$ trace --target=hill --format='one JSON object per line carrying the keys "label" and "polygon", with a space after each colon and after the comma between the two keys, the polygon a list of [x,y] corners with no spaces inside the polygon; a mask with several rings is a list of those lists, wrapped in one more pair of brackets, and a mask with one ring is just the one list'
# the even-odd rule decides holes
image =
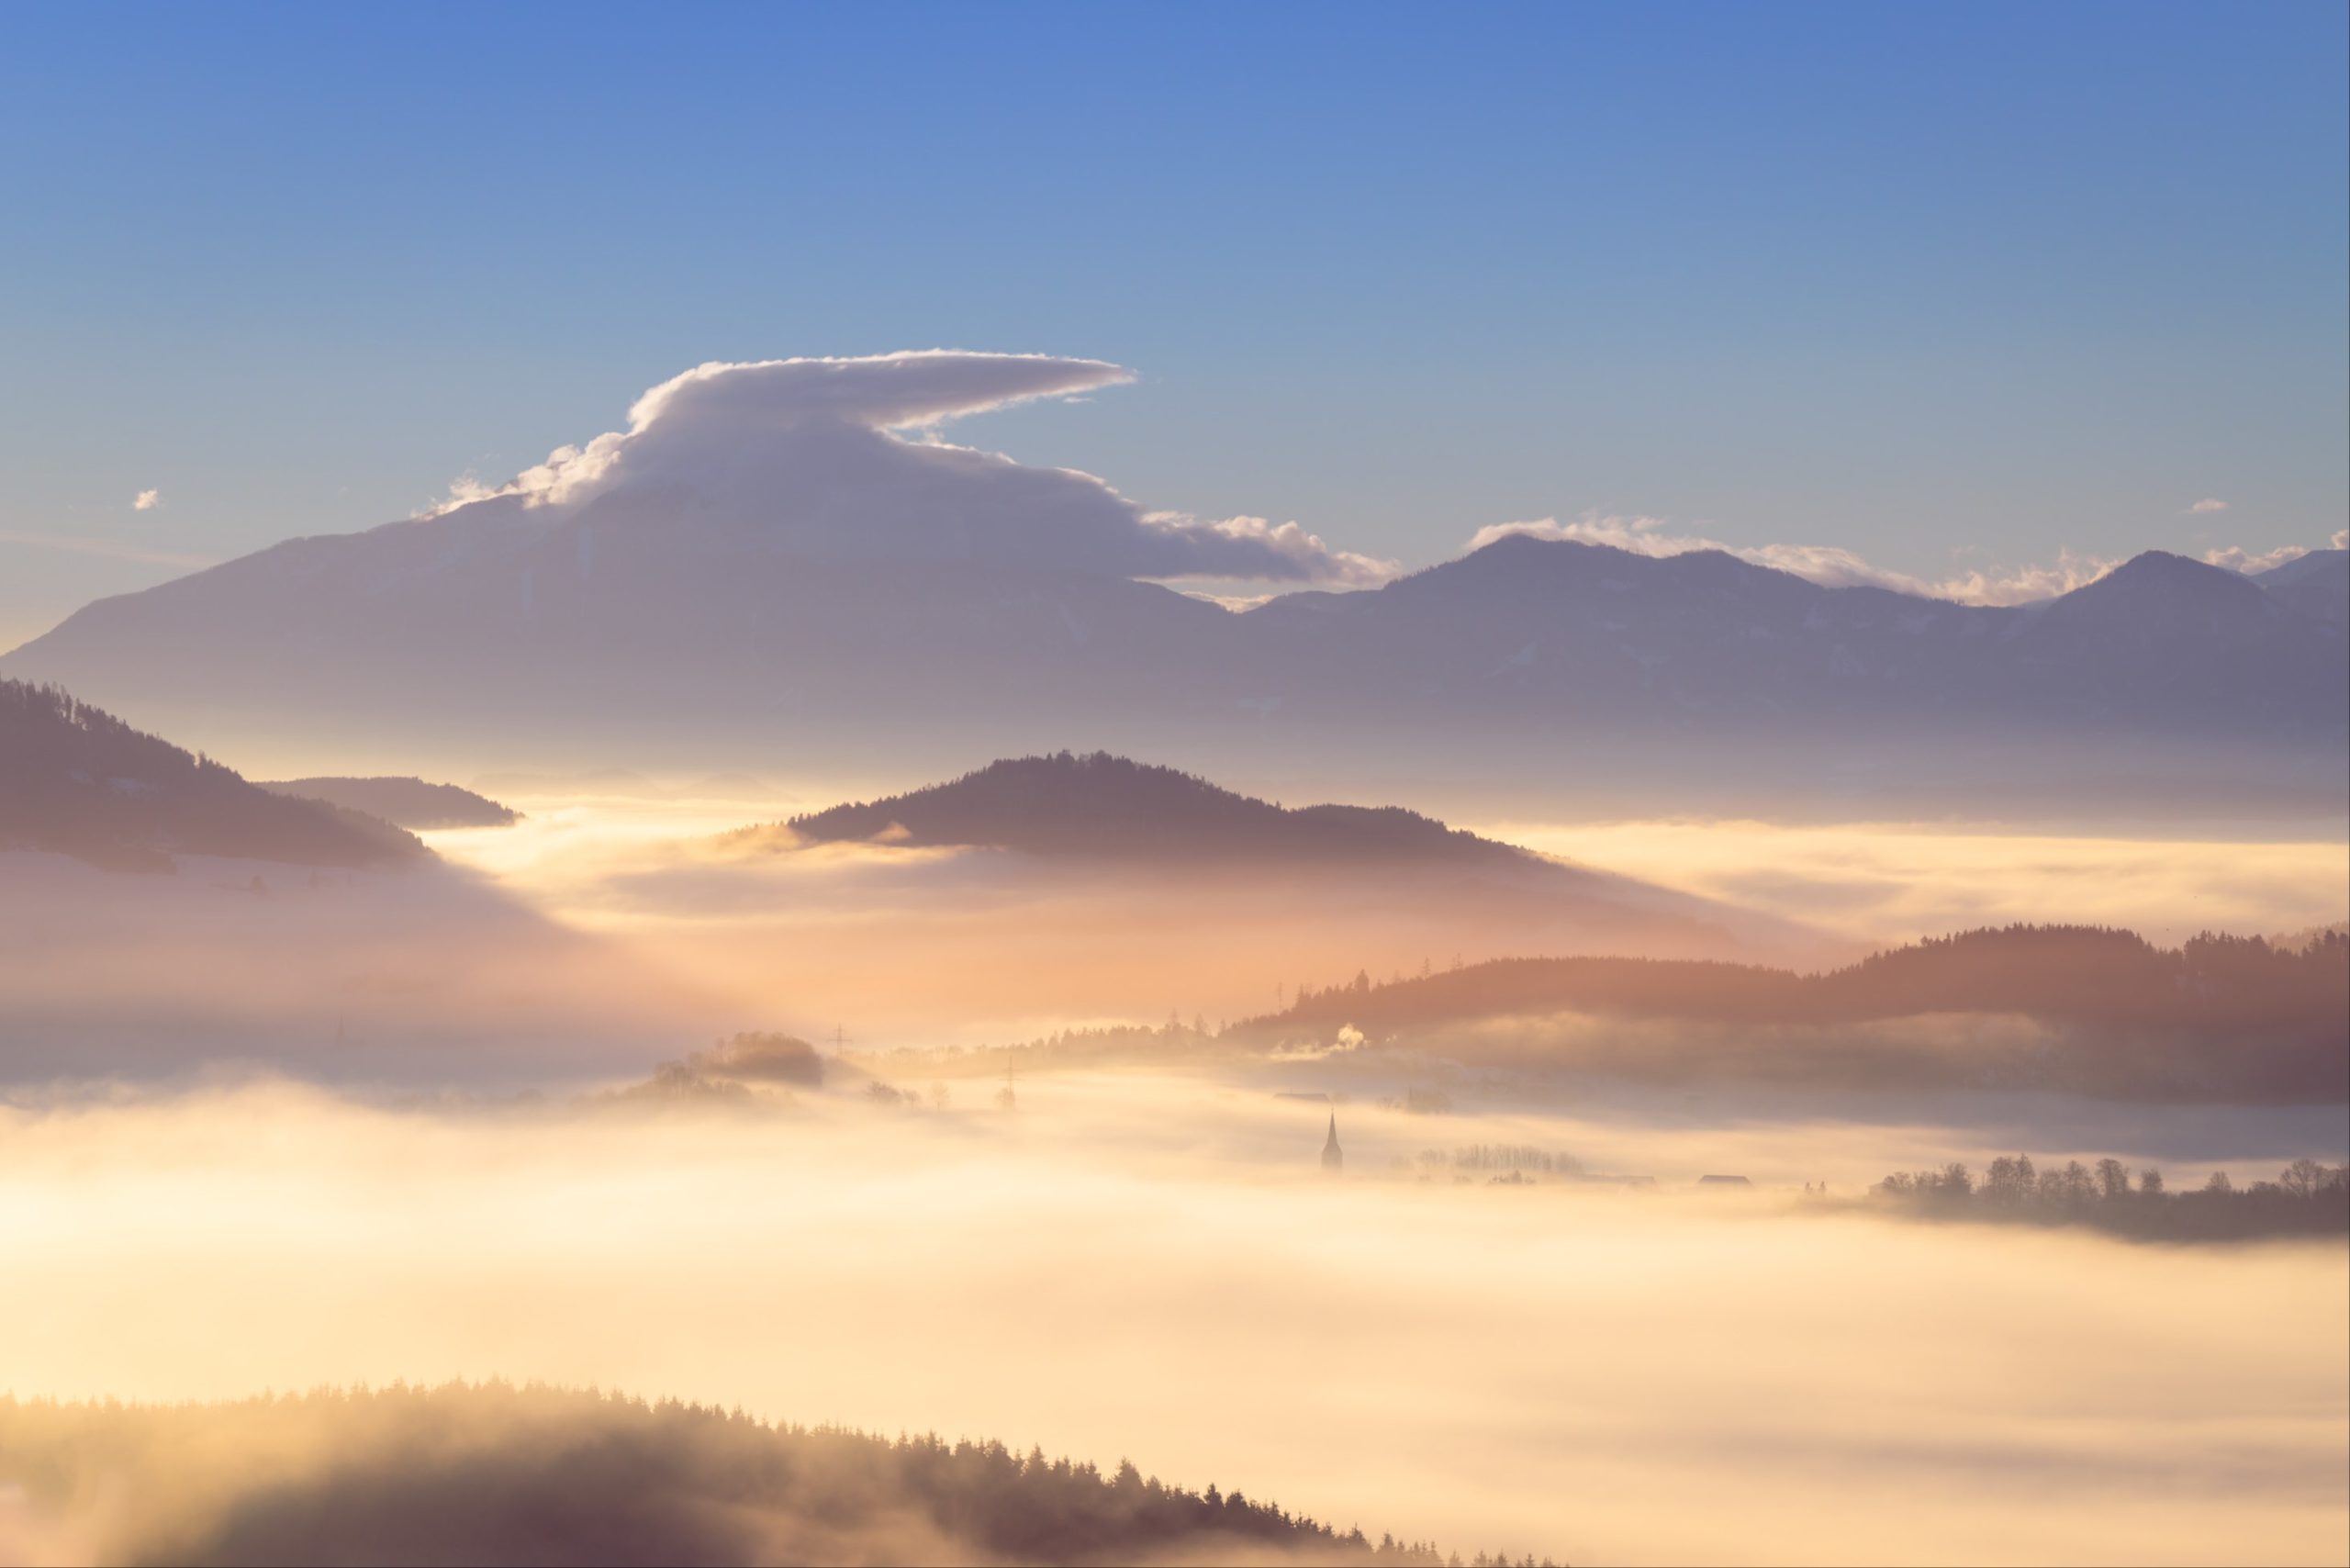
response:
{"label": "hill", "polygon": [[320,801],[412,830],[510,825],[520,817],[513,810],[484,796],[454,785],[429,783],[414,777],[315,778],[258,782],[256,787],[279,794]]}
{"label": "hill", "polygon": [[1062,753],[999,761],[950,781],[872,801],[848,803],[722,836],[721,853],[756,856],[845,843],[992,852],[980,875],[1036,890],[1086,889],[1113,900],[1089,926],[1098,934],[1132,909],[1138,879],[1147,878],[1155,917],[1235,940],[1249,931],[1254,957],[1297,963],[1301,933],[1315,951],[1358,935],[1416,957],[1460,944],[1540,943],[1550,951],[1644,952],[1683,957],[1815,954],[1825,939],[1799,924],[1495,842],[1400,807],[1284,806],[1222,788],[1192,774],[1111,755]]}
{"label": "hill", "polygon": [[289,799],[257,787],[224,766],[140,732],[59,689],[0,679],[0,848],[54,850],[113,869],[169,870],[177,853],[259,859],[317,867],[354,868],[430,858],[420,840],[387,823],[321,801]]}
{"label": "hill", "polygon": [[1114,1474],[985,1441],[876,1438],[841,1428],[774,1427],[712,1408],[547,1389],[453,1385],[166,1406],[0,1402],[0,1461],[16,1494],[6,1523],[31,1561],[72,1551],[101,1560],[209,1563],[292,1562],[640,1563],[868,1562],[1056,1563],[1214,1562],[1440,1564],[1433,1548],[1372,1542],[1240,1495],[1171,1487],[1125,1464]]}
{"label": "hill", "polygon": [[1195,776],[1102,753],[1080,756],[1065,753],[1000,761],[946,783],[869,802],[845,804],[792,818],[785,825],[803,842],[883,841],[919,846],[987,846],[1040,855],[1250,862],[1323,861],[1359,866],[1404,862],[1565,869],[1521,849],[1476,836],[1404,809],[1324,805],[1287,808],[1227,790]]}
{"label": "hill", "polygon": [[[1821,1070],[1847,1082],[1917,1082],[1921,1075],[1961,1083],[2026,1085],[2132,1096],[2336,1102],[2350,1097],[2350,936],[2322,932],[2297,949],[2253,938],[2205,935],[2165,951],[2124,930],[2019,925],[1922,941],[1819,974],[1721,962],[1613,958],[1508,958],[1377,986],[1360,975],[1353,984],[1302,992],[1289,1010],[1234,1025],[1238,1037],[1266,1043],[1326,1038],[1344,1025],[1399,1045],[1440,1036],[1457,1049],[1463,1028],[1573,1016],[1656,1024],[1657,1062],[1643,1064],[1630,1037],[1606,1042],[1604,1063],[1572,1032],[1520,1031],[1520,1052],[1539,1059],[1547,1038],[1572,1039],[1582,1065],[1638,1071],[1666,1065],[1766,1074]],[[1919,1020],[2001,1019],[2031,1019],[2040,1030],[2010,1042],[2020,1057],[1970,1055],[1959,1031],[1927,1060],[1904,1049],[1889,1025]],[[1713,1059],[1695,1063],[1680,1041],[1702,1038]]]}

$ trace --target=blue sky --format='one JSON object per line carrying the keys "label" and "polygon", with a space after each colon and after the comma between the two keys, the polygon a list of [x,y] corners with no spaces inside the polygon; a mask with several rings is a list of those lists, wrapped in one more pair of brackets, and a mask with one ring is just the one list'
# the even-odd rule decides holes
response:
{"label": "blue sky", "polygon": [[1920,577],[2081,554],[2323,543],[2350,511],[2350,213],[2344,6],[2340,5],[1177,6],[0,7],[0,644],[85,601],[294,534],[346,531],[408,514],[467,470],[491,481],[621,422],[637,393],[697,362],[947,346],[1100,356],[1137,369],[1136,386],[969,420],[956,438],[1101,474],[1147,506],[1299,521],[1339,547],[1423,564],[1512,519],[1639,514],[1737,545],[1826,544]]}

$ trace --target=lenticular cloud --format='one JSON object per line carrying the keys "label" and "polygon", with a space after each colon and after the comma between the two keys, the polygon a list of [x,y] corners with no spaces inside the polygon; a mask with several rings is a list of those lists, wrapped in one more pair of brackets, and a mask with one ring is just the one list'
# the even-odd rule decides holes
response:
{"label": "lenticular cloud", "polygon": [[632,406],[629,429],[563,448],[498,489],[461,482],[451,508],[509,496],[532,508],[643,519],[688,516],[757,532],[774,548],[822,558],[954,560],[1144,578],[1217,578],[1363,584],[1390,575],[1388,565],[1331,549],[1297,525],[1246,517],[1212,521],[1144,510],[1102,480],[1074,470],[1026,466],[1000,454],[898,433],[1019,402],[1080,393],[1134,380],[1133,372],[1103,361],[934,350],[860,358],[704,364],[649,390]]}

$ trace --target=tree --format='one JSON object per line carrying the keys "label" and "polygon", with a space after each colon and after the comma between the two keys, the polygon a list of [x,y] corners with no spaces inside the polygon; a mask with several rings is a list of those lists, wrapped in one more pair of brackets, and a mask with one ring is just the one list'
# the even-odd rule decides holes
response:
{"label": "tree", "polygon": [[2103,1197],[2109,1201],[2126,1196],[2131,1189],[2130,1171],[2121,1161],[2111,1157],[2106,1157],[2098,1161],[2096,1174]]}
{"label": "tree", "polygon": [[2312,1159],[2304,1158],[2294,1160],[2280,1175],[2278,1184],[2285,1193],[2294,1197],[2304,1198],[2311,1197],[2328,1186],[2330,1173],[2325,1167]]}
{"label": "tree", "polygon": [[2212,1173],[2205,1184],[2203,1191],[2209,1193],[2220,1194],[2232,1193],[2234,1190],[2233,1183],[2226,1171],[2219,1170]]}
{"label": "tree", "polygon": [[1987,1169],[1982,1194],[1989,1201],[2008,1204],[2020,1204],[2029,1200],[2033,1193],[2036,1177],[2029,1156],[1996,1157]]}
{"label": "tree", "polygon": [[2158,1168],[2147,1167],[2139,1173],[2139,1192],[2143,1194],[2161,1195],[2165,1191],[2164,1178]]}

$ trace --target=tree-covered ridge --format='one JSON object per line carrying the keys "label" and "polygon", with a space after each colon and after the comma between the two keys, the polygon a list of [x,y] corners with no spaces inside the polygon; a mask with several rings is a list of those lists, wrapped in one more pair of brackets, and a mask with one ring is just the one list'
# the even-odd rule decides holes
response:
{"label": "tree-covered ridge", "polygon": [[111,868],[169,870],[173,852],[255,858],[313,866],[351,868],[422,857],[429,853],[416,837],[386,823],[323,802],[274,796],[222,765],[140,731],[56,688],[0,679],[0,847],[59,850]]}
{"label": "tree-covered ridge", "polygon": [[277,794],[320,801],[412,830],[512,825],[520,814],[500,802],[453,784],[429,782],[414,777],[375,776],[372,777],[312,777],[285,780],[257,780],[257,787]]}
{"label": "tree-covered ridge", "polygon": [[698,1405],[492,1383],[312,1394],[204,1405],[154,1406],[0,1401],[0,1474],[23,1490],[18,1516],[99,1534],[100,1555],[112,1560],[186,1562],[746,1563],[753,1562],[1045,1563],[1234,1562],[1437,1564],[1447,1561],[1430,1546],[1343,1532],[1239,1493],[1168,1485],[1125,1462],[1113,1473],[991,1442],[902,1436],[894,1440],[836,1428],[777,1426]]}
{"label": "tree-covered ridge", "polygon": [[[2250,1103],[2339,1103],[2350,1098],[2350,935],[2326,930],[2295,945],[2208,934],[2165,950],[2126,930],[2020,924],[1919,942],[1819,975],[1711,961],[1615,958],[1508,958],[1374,984],[1367,973],[1321,991],[1303,986],[1287,1010],[1233,1025],[1226,1037],[1260,1047],[1327,1044],[1349,1028],[1370,1046],[1483,1064],[1665,1081],[1712,1079],[1885,1089],[2027,1089],[2126,1099]],[[1586,1019],[1624,1020],[1622,1029],[1578,1027]]]}
{"label": "tree-covered ridge", "polygon": [[2176,949],[2158,948],[2132,931],[2088,926],[2014,924],[1934,937],[1874,955],[1844,969],[1816,974],[1711,961],[1617,958],[1509,958],[1374,985],[1366,975],[1320,991],[1303,987],[1291,1009],[1248,1025],[1273,1029],[1289,1021],[1349,1023],[1364,1027],[1561,1011],[1755,1024],[1832,1024],[1947,1013],[2003,1013],[2099,1022],[2326,1034],[2338,1040],[2350,1025],[2350,937],[2335,930],[2316,934],[2299,950],[2259,938],[2202,933]]}
{"label": "tree-covered ridge", "polygon": [[1324,860],[1367,863],[1404,859],[1548,865],[1539,857],[1402,809],[1326,805],[1289,808],[1234,792],[1177,769],[1101,753],[1080,756],[1064,753],[998,761],[954,780],[878,801],[845,804],[792,818],[785,826],[802,843],[886,841],[919,846],[990,846],[1045,855]]}

